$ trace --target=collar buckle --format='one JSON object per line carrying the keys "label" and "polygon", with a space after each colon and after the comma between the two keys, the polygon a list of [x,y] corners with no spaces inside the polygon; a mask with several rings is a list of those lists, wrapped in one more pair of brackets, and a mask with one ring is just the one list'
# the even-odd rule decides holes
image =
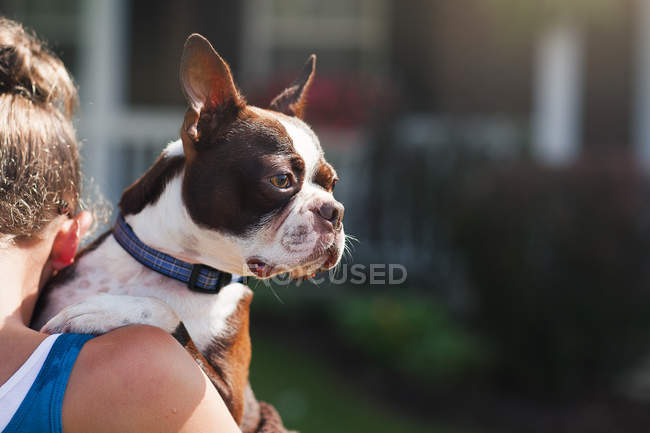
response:
{"label": "collar buckle", "polygon": [[198,284],[201,269],[212,270],[214,269],[202,264],[193,264],[189,279],[187,283],[187,287],[191,290],[196,292],[213,294],[218,292],[221,288],[230,283],[232,279],[232,275],[230,273],[222,272],[218,272],[218,279],[215,286],[210,288]]}

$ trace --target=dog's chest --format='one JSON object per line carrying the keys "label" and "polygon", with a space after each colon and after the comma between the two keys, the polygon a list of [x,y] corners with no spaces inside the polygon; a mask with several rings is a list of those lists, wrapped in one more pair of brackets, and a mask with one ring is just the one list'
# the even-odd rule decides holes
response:
{"label": "dog's chest", "polygon": [[172,308],[184,323],[197,346],[202,351],[208,347],[215,338],[224,337],[231,331],[228,326],[228,318],[235,310],[240,300],[249,289],[244,285],[235,283],[223,288],[218,294],[203,294],[190,291],[185,284],[160,274],[143,266],[127,254],[117,243],[112,236],[108,236],[97,249],[86,254],[78,261],[73,276],[60,285],[53,288],[48,297],[46,305],[39,319],[41,325],[67,306],[81,301],[89,296],[101,293],[107,293],[112,295],[143,296],[153,297],[162,300]]}

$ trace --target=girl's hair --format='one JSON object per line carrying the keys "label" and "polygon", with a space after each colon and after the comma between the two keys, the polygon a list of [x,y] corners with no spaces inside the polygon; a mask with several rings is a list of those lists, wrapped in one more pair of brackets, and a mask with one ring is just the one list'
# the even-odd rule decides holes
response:
{"label": "girl's hair", "polygon": [[71,117],[77,105],[77,91],[72,79],[61,60],[49,51],[37,37],[24,29],[20,24],[0,17],[0,241],[27,238],[39,233],[45,226],[59,215],[76,212],[79,205],[80,175],[78,145]]}

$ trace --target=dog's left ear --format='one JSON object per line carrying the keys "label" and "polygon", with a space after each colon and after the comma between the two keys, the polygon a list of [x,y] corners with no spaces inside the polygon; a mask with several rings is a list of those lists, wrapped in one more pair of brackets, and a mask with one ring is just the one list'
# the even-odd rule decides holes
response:
{"label": "dog's left ear", "polygon": [[283,113],[291,116],[295,116],[302,119],[306,99],[306,95],[312,82],[315,73],[316,55],[312,54],[303,67],[299,75],[290,86],[272,100],[270,104],[269,109]]}

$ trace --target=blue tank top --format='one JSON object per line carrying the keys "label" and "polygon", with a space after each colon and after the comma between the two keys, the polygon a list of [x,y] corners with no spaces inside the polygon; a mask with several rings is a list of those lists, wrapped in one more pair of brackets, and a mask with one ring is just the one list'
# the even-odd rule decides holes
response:
{"label": "blue tank top", "polygon": [[5,428],[1,433],[62,433],[62,403],[66,387],[72,368],[83,345],[94,336],[90,335],[68,334],[62,334],[55,341],[36,379],[18,409]]}

